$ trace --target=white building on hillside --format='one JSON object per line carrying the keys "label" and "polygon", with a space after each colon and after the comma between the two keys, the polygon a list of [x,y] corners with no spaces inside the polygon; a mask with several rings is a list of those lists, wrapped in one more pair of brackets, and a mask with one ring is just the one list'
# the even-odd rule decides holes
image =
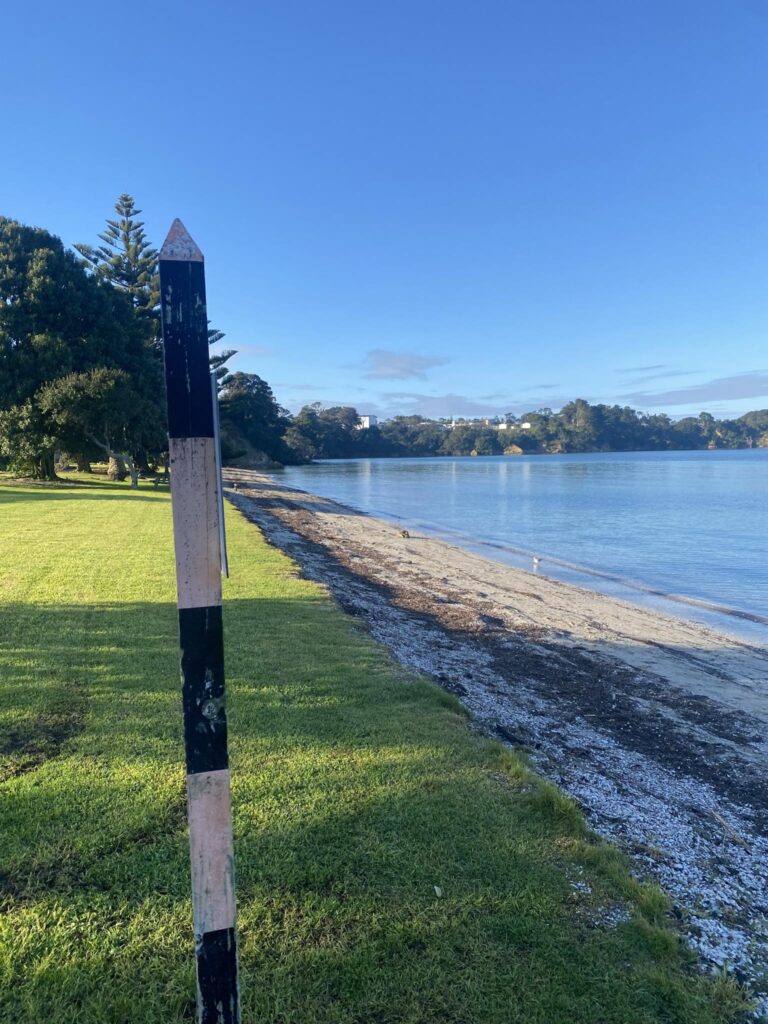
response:
{"label": "white building on hillside", "polygon": [[497,429],[501,431],[508,430],[512,431],[520,429],[524,430],[528,430],[532,428],[532,424],[527,421],[517,424],[515,424],[504,422],[497,425]]}
{"label": "white building on hillside", "polygon": [[366,429],[379,426],[378,425],[377,415],[360,415],[358,422],[358,429]]}

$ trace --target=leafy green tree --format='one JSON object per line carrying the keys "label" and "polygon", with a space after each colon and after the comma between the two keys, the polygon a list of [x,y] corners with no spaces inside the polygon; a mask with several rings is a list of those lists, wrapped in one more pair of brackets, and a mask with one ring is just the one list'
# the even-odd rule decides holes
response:
{"label": "leafy green tree", "polygon": [[39,402],[38,393],[43,386],[70,373],[82,373],[100,366],[123,370],[133,377],[137,388],[145,388],[150,404],[162,409],[162,384],[154,357],[126,296],[99,278],[88,275],[58,238],[41,229],[28,227],[6,218],[0,218],[0,451],[19,470],[43,479],[55,479],[54,454],[57,445],[56,426]]}
{"label": "leafy green tree", "polygon": [[386,449],[384,454],[392,456],[406,456],[414,454],[438,454],[444,436],[441,432],[438,446],[433,450],[429,450],[426,445],[422,445],[419,452],[414,451],[414,447],[418,445],[417,439],[423,428],[429,425],[431,421],[420,415],[396,416],[382,423],[378,429]]}
{"label": "leafy green tree", "polygon": [[707,446],[716,444],[716,438],[717,434],[716,423],[714,416],[707,412],[700,412],[698,419],[698,423],[702,436],[707,441]]}
{"label": "leafy green tree", "polygon": [[443,434],[441,453],[458,456],[473,455],[494,455],[501,454],[503,447],[503,442],[498,430],[491,426],[486,425],[483,421],[474,421],[457,426]]}
{"label": "leafy green tree", "polygon": [[223,438],[232,450],[243,452],[249,447],[266,455],[272,460],[281,462],[285,460],[287,451],[283,436],[290,423],[287,411],[279,406],[268,383],[255,374],[236,372],[223,378],[221,384],[220,413]]}
{"label": "leafy green tree", "polygon": [[567,437],[561,439],[577,446],[582,450],[589,450],[598,444],[598,438],[599,428],[597,411],[583,399],[576,399],[575,401],[568,403],[561,409],[559,417],[566,430]]}
{"label": "leafy green tree", "polygon": [[556,444],[561,439],[561,424],[550,408],[543,408],[536,411],[526,413],[520,417],[521,423],[531,423],[530,429],[515,431],[514,441],[526,450],[547,450],[548,446]]}
{"label": "leafy green tree", "polygon": [[359,414],[355,408],[348,406],[337,406],[320,410],[319,419],[323,435],[323,445],[324,457],[350,458],[357,456],[360,452],[360,443]]}
{"label": "leafy green tree", "polygon": [[319,456],[318,448],[312,439],[298,426],[293,423],[286,429],[283,439],[287,449],[289,462],[301,464],[310,462]]}
{"label": "leafy green tree", "polygon": [[485,426],[476,431],[475,438],[475,442],[473,450],[479,455],[485,455],[489,456],[501,454],[502,450],[502,444],[500,440],[498,430],[492,427]]}
{"label": "leafy green tree", "polygon": [[302,461],[323,457],[325,440],[323,426],[320,420],[321,403],[312,403],[301,408],[298,414],[294,416],[285,436],[286,443],[296,459]]}
{"label": "leafy green tree", "polygon": [[693,417],[684,417],[673,424],[671,432],[671,446],[675,449],[685,450],[696,449],[704,447],[701,431],[697,418]]}
{"label": "leafy green tree", "polygon": [[286,443],[295,456],[303,461],[307,458],[347,458],[365,454],[365,442],[380,445],[379,431],[361,431],[359,426],[360,416],[355,408],[347,406],[324,408],[319,402],[303,407],[293,419],[290,429],[286,434]]}
{"label": "leafy green tree", "polygon": [[6,457],[7,463],[12,470],[21,474],[29,474],[38,479],[56,480],[54,457],[57,441],[56,431],[49,419],[40,410],[37,404],[29,399],[0,411],[0,453]]}
{"label": "leafy green tree", "polygon": [[459,456],[469,456],[475,448],[476,440],[476,431],[474,427],[470,425],[461,425],[455,427],[446,433],[442,449],[444,454]]}
{"label": "leafy green tree", "polygon": [[756,437],[768,431],[768,410],[756,410],[745,414],[739,418],[738,422],[744,426],[742,427]]}
{"label": "leafy green tree", "polygon": [[109,458],[122,461],[128,466],[132,487],[138,487],[138,472],[135,454],[147,444],[157,443],[159,438],[148,433],[148,424],[152,424],[152,409],[147,407],[146,393],[140,383],[123,370],[100,367],[83,373],[72,373],[43,386],[37,395],[39,408],[48,418],[56,432],[57,439],[70,450],[82,450],[84,446],[95,446]]}
{"label": "leafy green tree", "polygon": [[432,456],[440,452],[443,443],[446,436],[446,431],[442,424],[432,421],[422,423],[412,430],[410,445],[411,454],[421,456]]}

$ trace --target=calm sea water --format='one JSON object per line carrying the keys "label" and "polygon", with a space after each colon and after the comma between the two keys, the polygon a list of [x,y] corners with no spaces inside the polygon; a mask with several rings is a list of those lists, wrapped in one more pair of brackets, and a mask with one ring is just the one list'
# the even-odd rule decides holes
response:
{"label": "calm sea water", "polygon": [[279,474],[287,483],[478,551],[489,557],[532,570],[533,553],[541,557],[540,573],[723,627],[735,633],[768,643],[768,449],[737,451],[589,454],[554,456],[411,459],[335,460],[302,467],[288,467]]}

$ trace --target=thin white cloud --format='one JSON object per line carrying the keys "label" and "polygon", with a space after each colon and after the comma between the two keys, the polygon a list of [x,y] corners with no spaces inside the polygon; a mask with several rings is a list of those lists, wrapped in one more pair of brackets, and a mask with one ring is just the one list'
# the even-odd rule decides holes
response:
{"label": "thin white cloud", "polygon": [[650,364],[652,365],[639,366],[616,369],[614,372],[622,374],[644,372],[655,371],[669,368],[667,364]]}
{"label": "thin white cloud", "polygon": [[400,352],[383,349],[369,350],[363,362],[362,366],[365,378],[376,379],[403,380],[412,379],[426,379],[426,371],[449,362],[449,358],[424,356],[411,352]]}
{"label": "thin white cloud", "polygon": [[431,418],[444,418],[453,416],[480,417],[488,417],[505,414],[512,408],[509,403],[502,405],[492,405],[488,402],[452,393],[441,395],[431,395],[415,392],[385,392],[381,397],[385,404],[388,416],[401,414],[420,415]]}
{"label": "thin white cloud", "polygon": [[768,371],[752,371],[726,377],[718,378],[696,385],[683,388],[654,392],[639,391],[621,395],[623,399],[645,407],[688,405],[707,402],[758,398],[763,397],[768,398]]}
{"label": "thin white cloud", "polygon": [[622,386],[634,386],[655,381],[665,380],[685,376],[689,376],[693,375],[698,371],[674,371],[667,370],[657,373],[645,374],[622,382]]}
{"label": "thin white cloud", "polygon": [[382,393],[379,397],[383,416],[404,415],[421,415],[428,418],[471,417],[502,417],[511,412],[516,415],[542,408],[558,409],[573,399],[572,395],[534,395],[524,399],[507,397],[500,394],[493,396],[484,395],[475,397],[453,393],[441,394],[427,394],[419,392],[394,391]]}

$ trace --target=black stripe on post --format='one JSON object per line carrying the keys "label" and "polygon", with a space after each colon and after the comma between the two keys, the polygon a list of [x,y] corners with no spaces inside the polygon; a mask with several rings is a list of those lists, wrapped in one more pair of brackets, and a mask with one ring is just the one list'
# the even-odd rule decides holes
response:
{"label": "black stripe on post", "polygon": [[[173,438],[192,437],[213,437],[213,413],[208,356],[207,315],[203,255],[195,259],[163,258],[169,252],[165,244],[160,254],[161,295],[168,415],[169,436]],[[174,242],[178,245],[178,235]]]}
{"label": "black stripe on post", "polygon": [[235,1024],[238,1020],[238,1005],[232,1002],[232,993],[237,991],[237,950],[235,930],[231,928],[208,932],[197,942],[198,982],[201,1004],[206,1007],[201,1018],[201,1024]]}
{"label": "black stripe on post", "polygon": [[178,601],[193,909],[196,944],[199,1024],[239,1024],[239,1010],[230,783],[228,766],[221,596],[221,555],[216,444],[214,438],[214,399],[209,368],[203,256],[179,220],[175,221],[159,255],[160,283],[168,411],[171,482]]}
{"label": "black stripe on post", "polygon": [[181,655],[181,674],[187,772],[191,774],[228,768],[227,737],[224,679],[222,610],[220,606],[207,608],[179,609],[179,628]]}

